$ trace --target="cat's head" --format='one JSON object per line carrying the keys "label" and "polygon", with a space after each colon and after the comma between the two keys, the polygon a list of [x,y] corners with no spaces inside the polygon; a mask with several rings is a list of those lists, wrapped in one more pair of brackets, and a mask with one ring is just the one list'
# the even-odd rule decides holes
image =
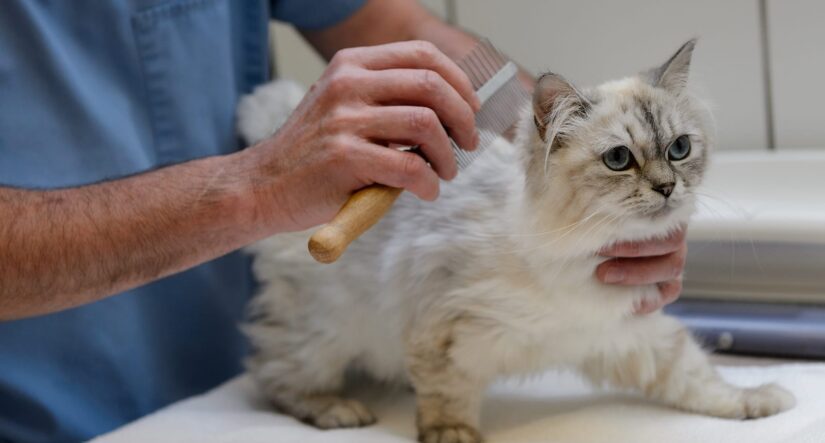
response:
{"label": "cat's head", "polygon": [[695,190],[702,180],[708,161],[708,153],[713,143],[714,128],[707,106],[685,90],[695,40],[686,43],[662,65],[638,75],[587,89],[579,89],[559,75],[548,73],[540,77],[535,90],[527,140],[527,188],[534,207],[541,214],[552,215],[557,224],[583,223],[586,219],[617,227],[610,235],[624,234],[625,239],[660,234],[686,222],[693,209]]}

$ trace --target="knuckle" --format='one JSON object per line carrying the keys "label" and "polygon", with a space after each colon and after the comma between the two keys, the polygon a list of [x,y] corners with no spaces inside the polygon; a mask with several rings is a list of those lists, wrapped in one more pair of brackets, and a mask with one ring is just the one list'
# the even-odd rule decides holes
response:
{"label": "knuckle", "polygon": [[362,119],[361,114],[358,109],[348,106],[336,106],[330,111],[326,117],[328,121],[327,126],[334,132],[340,133],[351,129],[355,129],[358,125],[358,122]]}
{"label": "knuckle", "polygon": [[330,60],[330,66],[335,67],[349,63],[354,58],[354,54],[355,50],[351,48],[345,48],[336,52]]}
{"label": "knuckle", "polygon": [[329,144],[328,151],[328,157],[330,162],[335,165],[342,165],[348,162],[351,157],[351,143],[346,137],[338,136],[332,138]]}
{"label": "knuckle", "polygon": [[682,273],[684,268],[685,262],[684,258],[681,258],[677,256],[677,258],[675,258],[673,263],[670,277],[675,279],[680,277]]}
{"label": "knuckle", "polygon": [[329,76],[327,80],[327,87],[328,91],[334,94],[341,94],[351,89],[357,80],[357,74],[351,69],[342,68],[340,69],[335,69]]}
{"label": "knuckle", "polygon": [[470,108],[469,105],[461,106],[461,111],[457,113],[459,128],[455,128],[463,132],[463,135],[467,136],[471,136],[475,127],[475,117]]}
{"label": "knuckle", "polygon": [[412,42],[414,53],[417,58],[423,61],[427,61],[431,60],[435,58],[438,51],[437,47],[432,43],[428,41],[417,40]]}
{"label": "knuckle", "polygon": [[687,258],[687,253],[686,249],[682,249],[679,253],[678,255],[679,255],[683,268],[685,264],[686,266]]}
{"label": "knuckle", "polygon": [[416,131],[424,131],[429,130],[434,127],[437,121],[437,117],[432,109],[426,108],[416,108],[409,113],[409,122],[410,128]]}
{"label": "knuckle", "polygon": [[439,92],[441,84],[440,77],[435,71],[428,70],[424,70],[420,76],[419,81],[419,86],[423,93],[428,94],[435,94]]}
{"label": "knuckle", "polygon": [[475,127],[475,115],[471,108],[468,104],[464,104],[463,109],[464,109],[463,116],[464,119],[468,129]]}
{"label": "knuckle", "polygon": [[401,163],[401,172],[407,184],[415,181],[423,175],[425,166],[421,158],[413,154],[404,155],[404,158]]}

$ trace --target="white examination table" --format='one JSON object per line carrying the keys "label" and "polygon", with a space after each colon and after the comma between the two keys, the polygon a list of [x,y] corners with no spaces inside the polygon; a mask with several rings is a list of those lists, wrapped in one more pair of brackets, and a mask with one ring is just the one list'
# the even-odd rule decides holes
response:
{"label": "white examination table", "polygon": [[[507,382],[494,386],[486,398],[482,427],[489,443],[557,442],[562,443],[779,443],[825,443],[825,364],[788,362],[721,357],[715,357],[723,376],[739,385],[751,385],[774,380],[792,391],[797,397],[797,406],[792,410],[770,418],[744,421],[732,421],[689,414],[650,403],[631,394],[597,391],[589,387],[574,374],[550,373],[540,378],[519,383]],[[165,443],[169,442],[204,443],[347,443],[389,443],[414,441],[414,402],[412,394],[403,390],[391,392],[372,388],[359,391],[354,396],[365,401],[378,416],[379,423],[368,428],[328,431],[320,431],[273,411],[259,395],[249,377],[241,376],[203,395],[182,401],[93,441],[97,443]]]}

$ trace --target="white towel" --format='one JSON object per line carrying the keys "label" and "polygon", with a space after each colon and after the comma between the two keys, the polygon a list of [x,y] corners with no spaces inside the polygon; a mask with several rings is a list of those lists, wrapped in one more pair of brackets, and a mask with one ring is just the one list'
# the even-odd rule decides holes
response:
{"label": "white towel", "polygon": [[[731,382],[744,386],[776,381],[796,394],[797,406],[788,412],[764,419],[737,421],[706,417],[673,410],[644,400],[634,395],[593,389],[572,373],[552,373],[524,382],[505,382],[491,388],[484,405],[482,429],[489,443],[531,443],[548,442],[571,443],[825,443],[825,363],[803,363],[757,367],[720,367],[720,372]],[[386,443],[415,441],[414,401],[412,393],[369,388],[353,394],[372,408],[379,420],[378,424],[360,429],[321,431],[274,412],[261,397],[248,376],[241,376],[203,395],[179,402],[93,441],[97,443],[241,443]]]}

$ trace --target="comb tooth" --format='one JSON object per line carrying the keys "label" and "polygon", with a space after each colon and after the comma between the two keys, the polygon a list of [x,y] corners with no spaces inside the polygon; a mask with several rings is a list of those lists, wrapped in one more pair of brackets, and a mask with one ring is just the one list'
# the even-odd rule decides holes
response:
{"label": "comb tooth", "polygon": [[487,40],[484,45],[486,50],[481,53],[489,63],[490,63],[494,70],[496,70],[507,63],[509,61]]}
{"label": "comb tooth", "polygon": [[471,80],[475,89],[479,88],[490,79],[506,61],[496,49],[485,39],[480,42],[470,53],[459,61],[459,65],[467,73]]}
{"label": "comb tooth", "polygon": [[485,55],[482,52],[476,62],[484,76],[488,79],[494,75],[496,71],[496,69],[488,64],[488,61]]}
{"label": "comb tooth", "polygon": [[481,85],[477,85],[480,87],[489,79],[491,75],[490,70],[484,63],[484,56],[480,56],[472,60],[472,65],[475,71],[475,75],[483,80]]}
{"label": "comb tooth", "polygon": [[456,162],[459,170],[462,170],[468,166],[474,160],[477,155],[477,151],[472,152],[461,150],[460,149],[456,151]]}
{"label": "comb tooth", "polygon": [[474,68],[469,61],[466,61],[460,65],[461,69],[467,74],[472,84],[473,89],[476,90],[483,84],[483,81],[477,73],[475,68]]}
{"label": "comb tooth", "polygon": [[477,48],[475,48],[458,62],[459,67],[467,74],[471,81],[475,90],[478,80],[473,69],[472,68],[469,61],[473,59],[475,53],[477,52]]}
{"label": "comb tooth", "polygon": [[468,60],[470,69],[475,79],[474,89],[478,90],[485,83],[489,76],[485,71],[485,70],[479,63],[479,59],[476,57]]}
{"label": "comb tooth", "polygon": [[488,72],[494,73],[506,63],[500,63],[500,61],[496,60],[494,48],[488,51],[482,51],[480,55],[481,61],[486,65]]}

